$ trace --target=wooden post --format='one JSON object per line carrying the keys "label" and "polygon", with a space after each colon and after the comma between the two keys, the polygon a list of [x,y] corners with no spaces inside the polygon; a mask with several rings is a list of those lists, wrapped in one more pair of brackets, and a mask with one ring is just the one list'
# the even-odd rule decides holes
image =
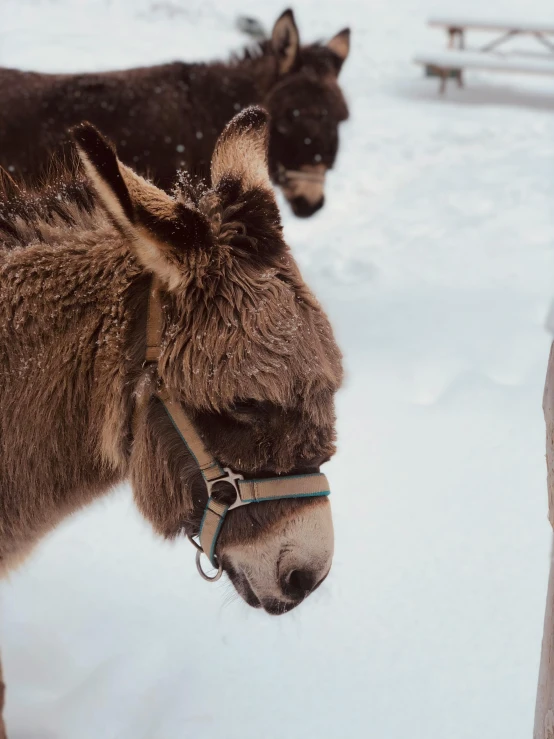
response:
{"label": "wooden post", "polygon": [[548,502],[548,519],[554,529],[554,341],[551,346],[547,369],[543,399],[543,410],[546,428],[546,452],[547,474]]}
{"label": "wooden post", "polygon": [[[546,602],[544,626],[537,693],[533,739],[554,739],[554,537],[551,553],[550,572]],[[549,517],[550,523],[554,528],[554,341],[550,352],[543,399],[543,409],[546,427],[546,456]]]}
{"label": "wooden post", "polygon": [[6,739],[5,727],[3,719],[4,700],[5,688],[3,681],[2,671],[2,667],[0,662],[0,739]]}

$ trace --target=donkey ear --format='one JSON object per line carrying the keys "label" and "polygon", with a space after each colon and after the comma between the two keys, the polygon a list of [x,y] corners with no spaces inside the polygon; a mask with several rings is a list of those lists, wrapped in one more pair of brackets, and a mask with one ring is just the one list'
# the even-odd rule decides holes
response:
{"label": "donkey ear", "polygon": [[259,107],[254,106],[245,109],[234,117],[228,124],[218,139],[212,158],[211,167],[212,186],[216,188],[226,179],[240,183],[242,192],[259,188],[272,192],[268,169],[268,162],[267,158],[269,131],[269,115],[265,110]]}
{"label": "donkey ear", "polygon": [[273,29],[271,43],[273,51],[277,59],[278,66],[278,70],[281,75],[287,74],[293,67],[296,61],[300,44],[298,29],[296,25],[292,9],[286,9],[277,20]]}
{"label": "donkey ear", "polygon": [[113,219],[118,228],[127,235],[131,234],[135,218],[134,209],[130,194],[121,172],[114,147],[104,138],[96,128],[89,123],[85,122],[71,129],[71,135],[75,143],[86,174],[93,184],[102,202]]}
{"label": "donkey ear", "polygon": [[346,28],[342,30],[327,42],[327,47],[334,53],[337,58],[337,75],[340,70],[350,51],[350,28]]}
{"label": "donkey ear", "polygon": [[151,183],[145,180],[119,161],[114,149],[90,123],[83,123],[71,131],[86,173],[115,225],[130,242],[139,260],[147,270],[153,272],[171,289],[177,288],[183,278],[182,267],[184,250],[193,242],[198,243],[209,237],[208,225],[196,211],[174,200]]}

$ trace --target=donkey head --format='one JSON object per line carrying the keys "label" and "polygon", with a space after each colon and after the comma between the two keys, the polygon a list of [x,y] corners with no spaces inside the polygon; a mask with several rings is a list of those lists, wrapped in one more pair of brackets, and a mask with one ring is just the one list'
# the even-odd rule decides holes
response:
{"label": "donkey head", "polygon": [[[341,358],[326,316],[304,283],[283,236],[267,166],[268,117],[260,108],[249,108],[233,119],[222,134],[212,157],[212,190],[202,192],[185,182],[172,198],[119,162],[114,151],[89,123],[73,131],[84,167],[108,213],[145,272],[155,275],[162,286],[163,324],[161,354],[154,375],[188,415],[209,450],[221,464],[252,478],[316,471],[334,453],[334,395],[341,382]],[[329,572],[333,551],[333,534],[330,507],[326,498],[266,501],[230,511],[217,542],[216,555],[240,594],[251,605],[278,614],[296,606]],[[130,468],[136,504],[158,533],[168,537],[197,533],[207,498],[206,484],[151,388],[143,393],[142,409],[135,425]]]}
{"label": "donkey head", "polygon": [[269,156],[272,178],[279,183],[295,214],[306,218],[321,208],[324,202],[324,180],[327,170],[333,166],[338,148],[338,124],[348,118],[348,110],[337,81],[340,70],[349,53],[350,31],[347,27],[325,44],[300,45],[299,33],[291,10],[286,10],[275,23],[271,39],[265,49],[276,57],[277,81],[264,102],[272,117]]}

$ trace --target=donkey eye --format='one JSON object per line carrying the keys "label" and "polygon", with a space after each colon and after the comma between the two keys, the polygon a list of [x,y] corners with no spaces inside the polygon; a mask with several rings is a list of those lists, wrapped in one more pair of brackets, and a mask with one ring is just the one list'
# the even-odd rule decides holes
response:
{"label": "donkey eye", "polygon": [[236,401],[230,408],[231,412],[242,414],[250,414],[254,413],[261,412],[263,404],[263,402],[258,400],[250,399]]}
{"label": "donkey eye", "polygon": [[242,399],[237,401],[230,407],[230,412],[237,415],[241,415],[253,417],[260,417],[268,415],[272,411],[273,406],[270,402],[253,399]]}

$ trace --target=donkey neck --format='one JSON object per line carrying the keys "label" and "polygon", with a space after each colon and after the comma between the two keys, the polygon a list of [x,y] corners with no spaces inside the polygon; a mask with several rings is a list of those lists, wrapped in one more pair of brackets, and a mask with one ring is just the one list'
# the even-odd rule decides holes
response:
{"label": "donkey neck", "polygon": [[[279,80],[276,61],[272,55],[265,53],[254,54],[250,55],[246,52],[243,56],[235,56],[226,62],[217,61],[210,63],[195,63],[186,65],[191,76],[192,87],[202,91],[204,96],[214,93],[202,84],[205,80],[204,75],[213,76],[218,79],[217,90],[218,104],[220,99],[228,96],[232,98],[242,94],[247,95],[249,99],[246,104],[260,104]],[[242,102],[240,99],[234,102]]]}
{"label": "donkey neck", "polygon": [[105,220],[94,231],[74,233],[66,243],[38,244],[0,253],[0,569],[8,567],[42,535],[55,526],[66,515],[96,498],[125,478],[128,469],[135,390],[140,379],[145,346],[144,334],[150,277],[142,275],[122,239]]}
{"label": "donkey neck", "polygon": [[246,57],[236,61],[234,65],[237,70],[242,74],[246,73],[250,76],[260,97],[257,102],[261,103],[279,80],[276,60],[273,56],[265,53],[258,56]]}

